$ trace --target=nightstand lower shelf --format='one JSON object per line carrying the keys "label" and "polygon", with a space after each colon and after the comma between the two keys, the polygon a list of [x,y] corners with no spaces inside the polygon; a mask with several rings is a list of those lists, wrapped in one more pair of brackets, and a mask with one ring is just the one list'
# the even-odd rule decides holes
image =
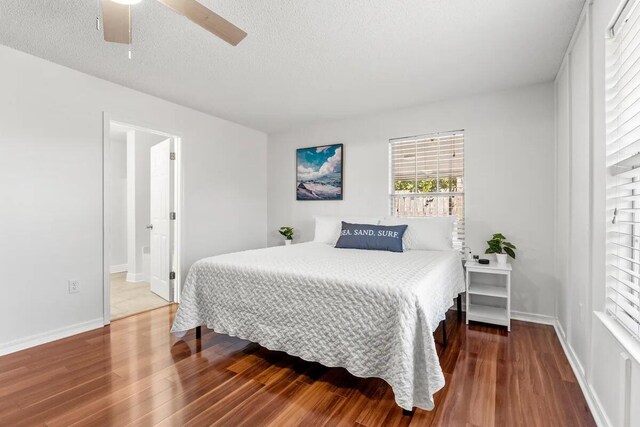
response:
{"label": "nightstand lower shelf", "polygon": [[477,304],[469,304],[467,314],[467,320],[471,321],[475,321],[506,326],[509,326],[509,317],[506,308],[495,307]]}

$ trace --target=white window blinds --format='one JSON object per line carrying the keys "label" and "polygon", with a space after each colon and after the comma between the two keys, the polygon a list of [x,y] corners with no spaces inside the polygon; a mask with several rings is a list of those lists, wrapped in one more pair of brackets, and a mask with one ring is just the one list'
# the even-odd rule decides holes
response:
{"label": "white window blinds", "polygon": [[464,244],[464,135],[462,131],[452,132],[390,140],[391,187],[390,202],[392,215],[404,217],[457,216],[454,233],[454,247],[461,248]]}
{"label": "white window blinds", "polygon": [[608,221],[607,246],[606,311],[626,327],[636,338],[640,338],[640,9],[637,2],[625,9],[612,30],[612,36],[607,43],[607,100],[607,217]]}

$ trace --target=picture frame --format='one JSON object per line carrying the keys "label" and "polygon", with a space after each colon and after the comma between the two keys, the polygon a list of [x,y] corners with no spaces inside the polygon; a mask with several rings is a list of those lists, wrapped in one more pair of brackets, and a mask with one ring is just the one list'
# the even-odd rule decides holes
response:
{"label": "picture frame", "polygon": [[343,200],[343,164],[344,148],[342,143],[300,148],[296,149],[296,200],[300,201],[321,200]]}

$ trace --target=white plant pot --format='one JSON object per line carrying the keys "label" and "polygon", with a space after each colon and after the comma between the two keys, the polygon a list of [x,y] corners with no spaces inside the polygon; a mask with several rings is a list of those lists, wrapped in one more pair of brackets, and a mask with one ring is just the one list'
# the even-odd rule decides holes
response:
{"label": "white plant pot", "polygon": [[498,264],[503,265],[507,264],[507,259],[508,255],[506,254],[496,254],[496,257]]}
{"label": "white plant pot", "polygon": [[292,244],[292,240],[287,240],[289,239],[285,240],[285,246],[288,246]]}

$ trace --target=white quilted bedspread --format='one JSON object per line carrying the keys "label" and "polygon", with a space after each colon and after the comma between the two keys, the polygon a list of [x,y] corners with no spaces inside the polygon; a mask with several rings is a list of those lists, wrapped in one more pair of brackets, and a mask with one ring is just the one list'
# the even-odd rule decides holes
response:
{"label": "white quilted bedspread", "polygon": [[444,379],[437,355],[433,333],[458,294],[464,291],[463,272],[459,254],[454,251],[409,251],[401,253],[334,248],[323,243],[305,243],[222,255],[200,260],[191,267],[182,294],[172,332],[179,334],[202,324],[217,332],[239,337],[259,344],[269,349],[281,351],[331,367],[343,367],[358,377],[380,377],[392,386],[397,404],[406,409],[417,407],[429,410],[434,409],[433,394],[444,386]]}

